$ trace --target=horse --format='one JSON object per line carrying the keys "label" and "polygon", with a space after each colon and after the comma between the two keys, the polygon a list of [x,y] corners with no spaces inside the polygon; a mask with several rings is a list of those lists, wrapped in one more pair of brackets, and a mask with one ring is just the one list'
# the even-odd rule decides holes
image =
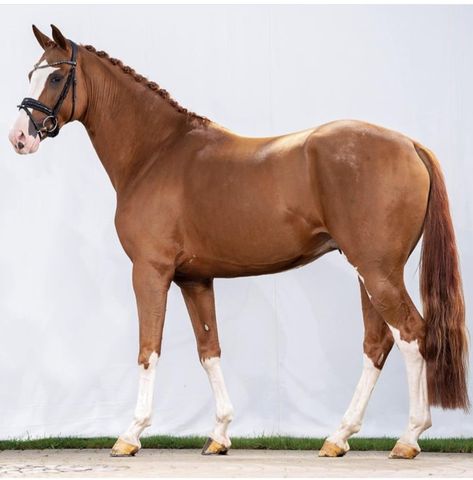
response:
{"label": "horse", "polygon": [[[132,277],[139,319],[138,398],[133,420],[111,449],[111,456],[133,456],[141,448],[140,435],[151,423],[155,372],[160,357],[167,293],[172,281],[180,287],[195,334],[199,359],[210,381],[216,404],[216,423],[201,451],[205,455],[225,455],[232,444],[227,431],[234,412],[224,381],[215,310],[213,279],[276,273],[306,264],[329,252],[340,250],[358,274],[364,324],[363,369],[354,396],[337,429],[324,442],[319,457],[342,457],[349,449],[348,438],[358,432],[372,391],[394,343],[400,349],[406,365],[409,395],[409,425],[392,449],[389,458],[412,459],[420,452],[418,437],[431,426],[430,406],[468,409],[467,374],[467,339],[464,302],[458,256],[444,178],[437,158],[429,149],[403,134],[361,121],[340,120],[295,133],[267,138],[243,137],[182,107],[163,89],[107,53],[70,41],[52,24],[52,39],[33,25],[33,33],[44,52],[30,73],[30,95],[22,101],[9,138],[17,154],[35,153],[44,139],[56,136],[67,122],[82,122],[117,194],[115,224],[120,243],[133,264]],[[420,288],[424,313],[422,317],[405,288],[403,276],[404,266],[422,236]]]}

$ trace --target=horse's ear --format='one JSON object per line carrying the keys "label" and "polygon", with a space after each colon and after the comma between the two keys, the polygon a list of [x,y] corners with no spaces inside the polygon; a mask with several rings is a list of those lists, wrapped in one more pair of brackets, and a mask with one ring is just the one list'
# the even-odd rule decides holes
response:
{"label": "horse's ear", "polygon": [[41,47],[45,50],[50,46],[54,44],[53,40],[51,40],[48,36],[43,33],[34,25],[32,25],[33,32],[37,40]]}
{"label": "horse's ear", "polygon": [[53,38],[57,45],[61,48],[67,51],[67,47],[68,43],[66,39],[60,31],[56,26],[51,24]]}

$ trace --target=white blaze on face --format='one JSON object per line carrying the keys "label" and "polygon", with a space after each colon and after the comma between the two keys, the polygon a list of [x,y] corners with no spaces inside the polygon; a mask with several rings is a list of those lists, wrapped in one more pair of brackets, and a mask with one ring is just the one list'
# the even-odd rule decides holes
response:
{"label": "white blaze on face", "polygon": [[[38,135],[35,136],[30,134],[30,120],[25,111],[21,109],[17,118],[9,134],[9,138],[17,153],[25,154],[36,152],[39,147],[40,139]],[[45,67],[33,71],[30,82],[30,85],[27,97],[33,98],[38,100],[44,90],[48,78],[51,73],[59,69],[54,67]],[[39,66],[46,65],[46,60],[43,60]],[[23,146],[23,148],[19,148],[20,142]]]}
{"label": "white blaze on face", "polygon": [[138,393],[138,397],[133,420],[126,432],[119,437],[129,444],[135,445],[141,448],[141,444],[139,438],[145,428],[151,425],[153,402],[153,398],[155,378],[156,368],[159,357],[155,351],[150,356],[148,369],[145,369],[141,364],[140,369],[140,375]]}
{"label": "white blaze on face", "polygon": [[202,364],[208,375],[209,381],[214,394],[216,405],[216,424],[214,429],[210,435],[212,439],[228,448],[231,446],[231,442],[227,434],[228,424],[233,420],[233,407],[230,401],[226,388],[220,364],[220,357],[213,357],[202,360]]}

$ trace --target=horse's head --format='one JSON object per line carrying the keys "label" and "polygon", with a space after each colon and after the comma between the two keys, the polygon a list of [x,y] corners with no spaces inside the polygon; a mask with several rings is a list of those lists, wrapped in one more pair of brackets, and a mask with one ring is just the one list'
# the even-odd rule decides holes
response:
{"label": "horse's head", "polygon": [[[27,96],[19,106],[19,114],[9,134],[9,138],[16,152],[22,154],[34,153],[38,150],[40,142],[45,138],[56,136],[63,125],[78,117],[79,111],[77,100],[78,95],[77,86],[77,79],[80,74],[77,64],[78,47],[72,42],[66,39],[56,26],[52,26],[52,39],[41,32],[33,24],[33,32],[44,52],[29,74],[30,88]],[[82,105],[84,100],[82,96]]]}

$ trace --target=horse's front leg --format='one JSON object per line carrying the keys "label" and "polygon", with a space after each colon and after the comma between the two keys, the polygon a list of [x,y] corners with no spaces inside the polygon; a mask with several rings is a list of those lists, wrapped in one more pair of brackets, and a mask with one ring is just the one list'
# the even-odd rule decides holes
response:
{"label": "horse's front leg", "polygon": [[133,285],[137,302],[139,321],[139,337],[140,345],[138,362],[140,374],[139,378],[138,397],[133,420],[127,430],[119,437],[111,451],[111,456],[132,456],[141,448],[140,436],[145,428],[151,425],[155,372],[160,353],[165,314],[166,301],[171,279],[174,272],[165,267],[159,267],[149,262],[135,262],[133,266]]}
{"label": "horse's front leg", "polygon": [[213,283],[212,279],[198,281],[178,282],[182,292],[192,323],[197,342],[199,358],[208,376],[215,399],[216,405],[216,422],[215,426],[202,450],[202,455],[225,454],[231,445],[227,432],[228,426],[233,417],[233,408],[227,392],[220,364],[220,349],[218,335],[214,300]]}

